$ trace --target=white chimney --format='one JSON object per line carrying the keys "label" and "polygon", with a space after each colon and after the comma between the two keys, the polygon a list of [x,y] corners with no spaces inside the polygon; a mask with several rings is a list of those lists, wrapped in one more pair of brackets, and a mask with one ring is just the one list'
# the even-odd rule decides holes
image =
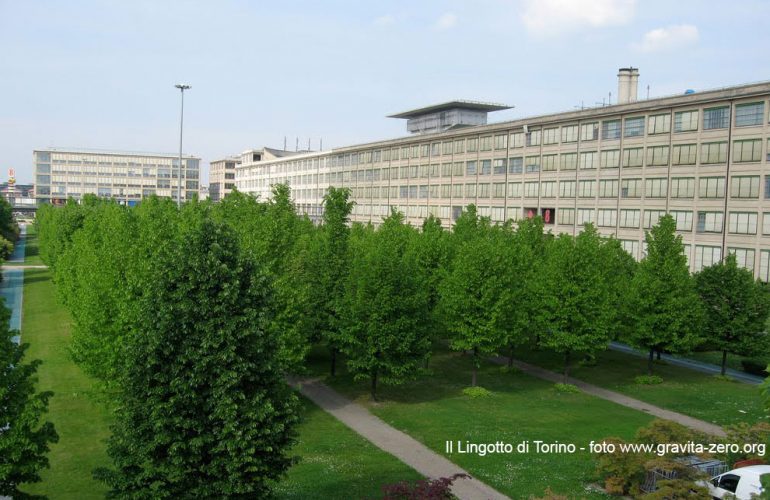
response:
{"label": "white chimney", "polygon": [[637,101],[638,76],[639,77],[638,68],[629,67],[627,68],[620,68],[618,75],[618,104],[623,104]]}

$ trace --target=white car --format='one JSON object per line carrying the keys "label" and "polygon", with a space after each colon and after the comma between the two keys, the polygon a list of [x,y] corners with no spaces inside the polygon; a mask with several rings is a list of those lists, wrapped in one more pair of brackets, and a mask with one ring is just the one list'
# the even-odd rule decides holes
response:
{"label": "white car", "polygon": [[761,483],[762,476],[770,476],[770,465],[753,465],[729,471],[715,477],[708,483],[709,492],[715,499],[730,498],[735,498],[739,500],[751,500],[753,495],[759,496],[763,491]]}

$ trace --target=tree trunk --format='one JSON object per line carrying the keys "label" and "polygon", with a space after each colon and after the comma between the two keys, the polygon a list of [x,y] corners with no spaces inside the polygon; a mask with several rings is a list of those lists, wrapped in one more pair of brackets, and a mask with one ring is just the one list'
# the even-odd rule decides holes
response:
{"label": "tree trunk", "polygon": [[473,365],[472,376],[472,387],[475,387],[477,383],[477,363],[478,349],[474,347],[473,352],[473,357],[472,361]]}
{"label": "tree trunk", "polygon": [[330,347],[331,353],[331,362],[330,373],[332,377],[336,377],[336,356],[337,352],[336,348],[332,347],[331,349]]}
{"label": "tree trunk", "polygon": [[648,360],[648,375],[652,376],[653,372],[653,361],[655,348],[650,348]]}
{"label": "tree trunk", "polygon": [[721,367],[721,375],[725,377],[726,372],[726,368],[727,352],[726,350],[723,350],[722,362]]}
{"label": "tree trunk", "polygon": [[508,361],[508,365],[507,365],[509,370],[512,369],[513,365],[514,346],[510,344],[510,348]]}
{"label": "tree trunk", "polygon": [[377,401],[376,392],[378,374],[377,370],[375,370],[371,378],[371,396],[372,400],[376,402]]}
{"label": "tree trunk", "polygon": [[565,351],[564,354],[563,380],[563,383],[566,384],[568,383],[569,369],[569,359],[570,355],[569,351]]}
{"label": "tree trunk", "polygon": [[656,358],[659,362],[661,359],[661,350],[657,350]]}

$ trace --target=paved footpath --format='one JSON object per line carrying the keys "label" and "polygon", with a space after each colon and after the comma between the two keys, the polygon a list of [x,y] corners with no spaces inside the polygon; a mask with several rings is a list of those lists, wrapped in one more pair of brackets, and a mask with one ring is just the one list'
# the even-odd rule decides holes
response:
{"label": "paved footpath", "polygon": [[[360,405],[351,401],[316,379],[301,379],[291,378],[290,383],[317,405],[379,448],[391,454],[423,475],[430,478],[448,477],[457,474],[470,474],[458,466],[411,437],[387,424]],[[457,479],[452,486],[452,493],[461,499],[478,500],[505,499],[509,498],[480,481],[472,479]]]}
{"label": "paved footpath", "polygon": [[[624,406],[650,414],[663,419],[674,421],[692,429],[716,436],[725,437],[726,433],[720,426],[655,406],[639,400],[629,397],[617,392],[609,390],[569,377],[568,382],[580,388],[583,392]],[[563,376],[549,370],[520,361],[514,360],[513,364],[524,373],[553,382],[563,382]],[[501,364],[507,363],[507,358],[493,358],[494,362]]]}
{"label": "paved footpath", "polygon": [[2,267],[3,270],[7,270],[9,269],[11,270],[18,269],[22,270],[27,269],[46,269],[49,267],[45,265],[15,265],[3,264]]}

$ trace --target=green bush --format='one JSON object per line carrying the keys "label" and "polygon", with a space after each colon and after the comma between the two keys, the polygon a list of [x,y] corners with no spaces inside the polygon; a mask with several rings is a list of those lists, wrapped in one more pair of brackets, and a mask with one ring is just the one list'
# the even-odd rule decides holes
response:
{"label": "green bush", "polygon": [[734,382],[736,381],[732,376],[718,374],[713,376],[714,379],[727,382]]}
{"label": "green bush", "polygon": [[576,386],[572,384],[556,383],[553,388],[558,392],[563,393],[581,393],[580,389]]}
{"label": "green bush", "polygon": [[660,384],[664,381],[660,376],[654,375],[641,375],[634,378],[635,384],[640,385],[655,385]]}
{"label": "green bush", "polygon": [[472,398],[482,398],[491,396],[492,392],[484,388],[479,386],[473,387],[468,387],[462,390],[463,394]]}
{"label": "green bush", "polygon": [[14,246],[13,243],[4,238],[0,235],[0,259],[5,260],[12,254]]}
{"label": "green bush", "polygon": [[751,374],[765,377],[769,374],[767,369],[768,367],[768,361],[754,358],[746,358],[741,360],[742,367],[744,372]]}

